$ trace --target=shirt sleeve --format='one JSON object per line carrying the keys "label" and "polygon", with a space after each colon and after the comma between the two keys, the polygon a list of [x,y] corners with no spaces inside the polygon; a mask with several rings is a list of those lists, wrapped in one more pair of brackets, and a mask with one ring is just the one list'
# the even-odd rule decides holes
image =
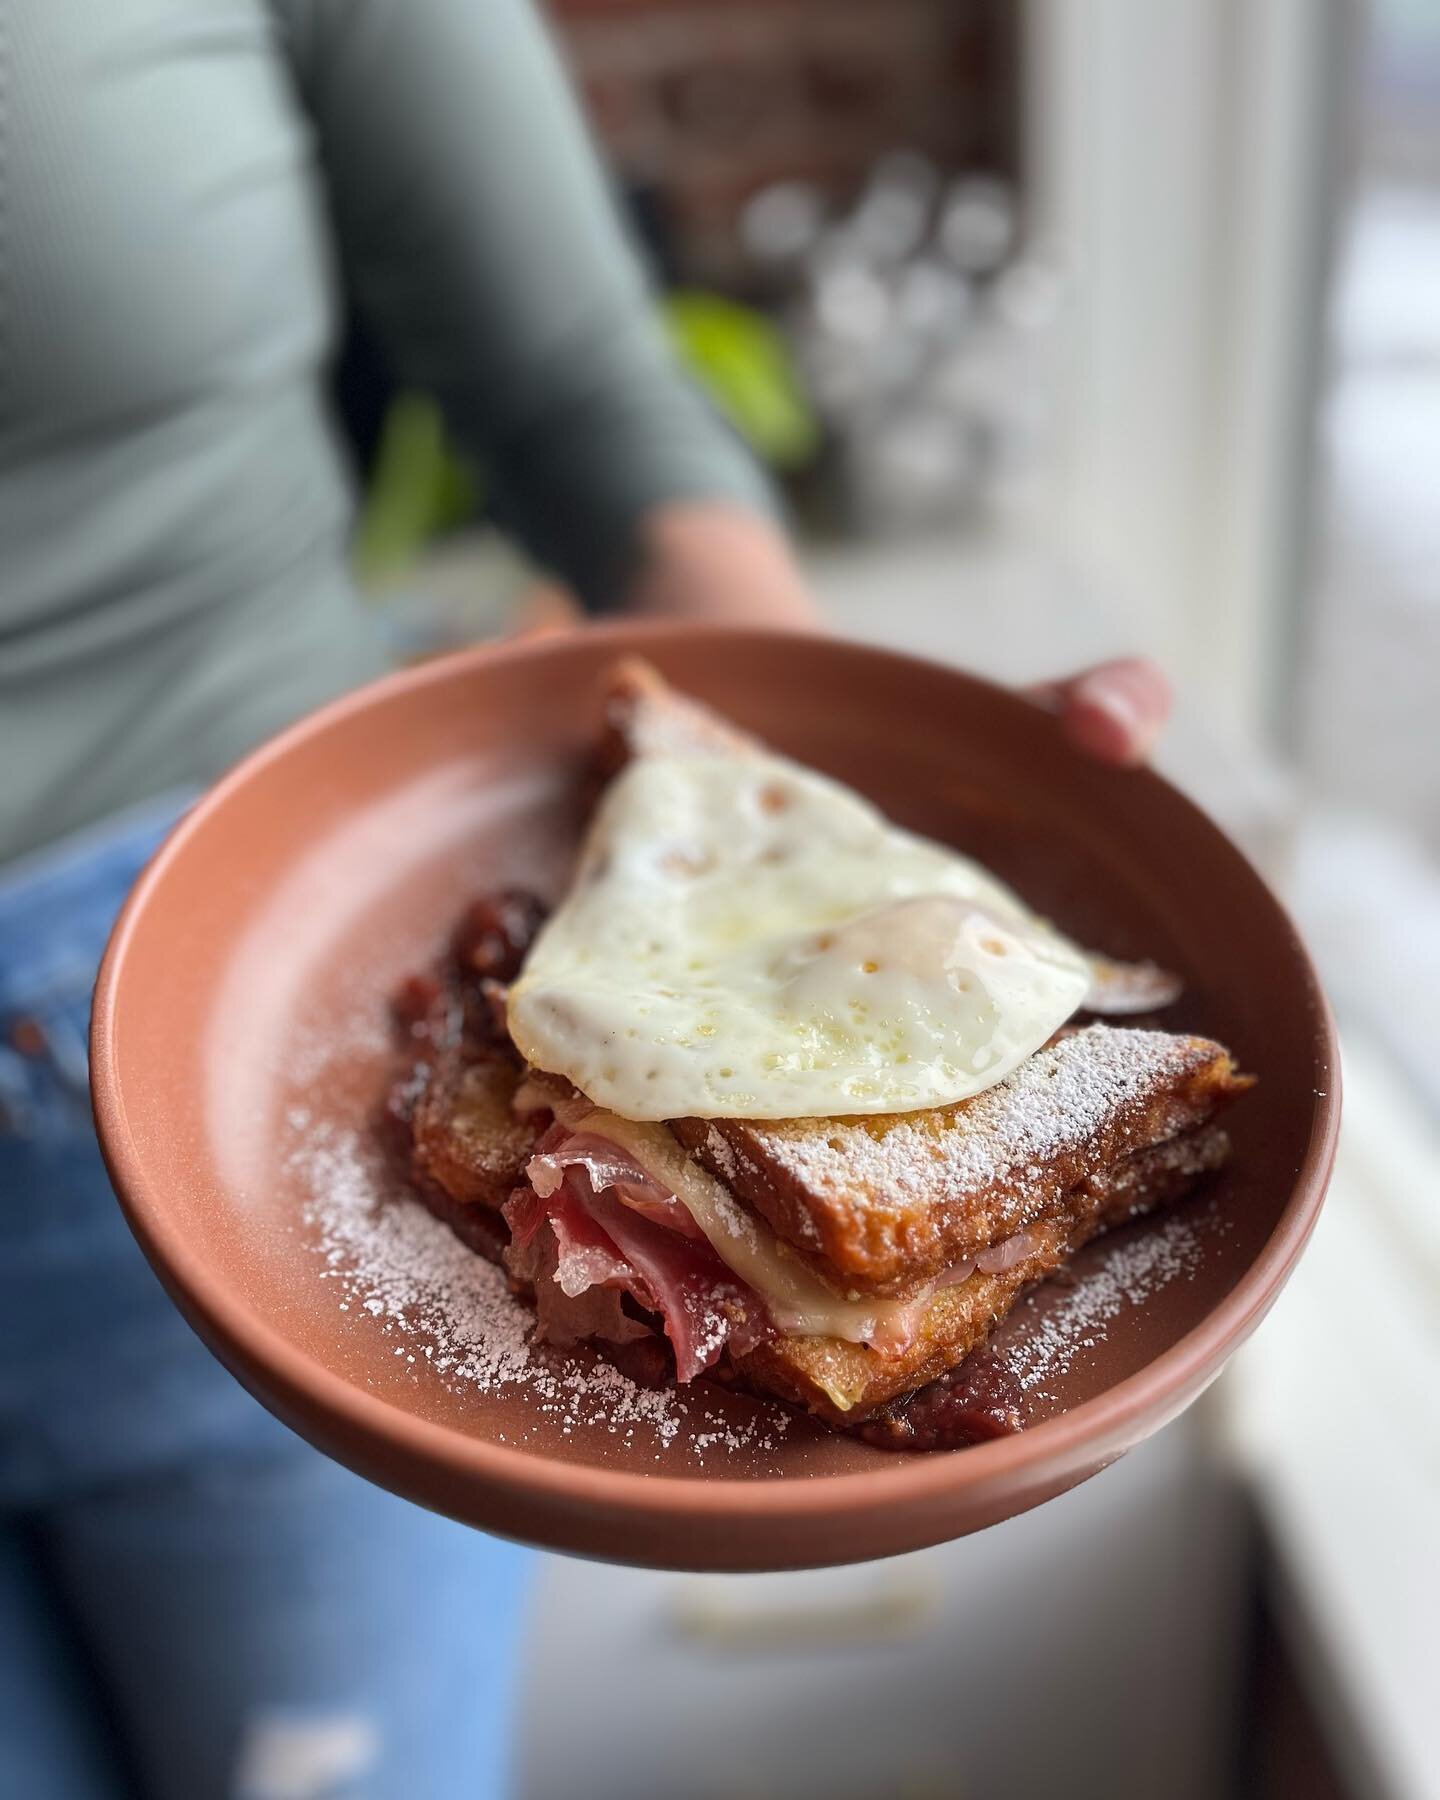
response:
{"label": "shirt sleeve", "polygon": [[292,0],[284,15],[299,89],[312,121],[345,276],[403,380],[436,395],[459,439],[483,464],[495,519],[593,606],[614,604],[633,565],[637,523],[646,511],[667,500],[718,498],[772,511],[768,486],[749,456],[675,364],[552,44],[526,0]]}

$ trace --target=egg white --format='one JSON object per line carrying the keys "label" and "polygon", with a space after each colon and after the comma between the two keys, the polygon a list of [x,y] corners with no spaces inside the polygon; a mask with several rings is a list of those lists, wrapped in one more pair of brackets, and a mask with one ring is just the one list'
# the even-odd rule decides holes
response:
{"label": "egg white", "polygon": [[781,757],[654,757],[632,763],[607,789],[587,835],[572,890],[537,938],[509,998],[510,1034],[532,1065],[566,1077],[595,1103],[633,1121],[707,1117],[793,1118],[915,1110],[964,1099],[1001,1080],[1076,1010],[1089,973],[1080,953],[976,862],[897,828],[851,789]]}

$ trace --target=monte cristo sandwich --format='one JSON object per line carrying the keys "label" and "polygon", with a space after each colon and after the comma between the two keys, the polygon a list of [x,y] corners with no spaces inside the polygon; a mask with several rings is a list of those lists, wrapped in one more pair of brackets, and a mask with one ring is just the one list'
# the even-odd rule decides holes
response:
{"label": "monte cristo sandwich", "polygon": [[501,891],[471,908],[440,971],[409,984],[401,1004],[410,1057],[390,1103],[409,1177],[428,1204],[535,1302],[538,1333],[559,1345],[590,1340],[628,1367],[685,1383],[706,1374],[800,1406],[825,1421],[904,1448],[957,1443],[1019,1426],[1018,1414],[977,1353],[1018,1298],[1102,1231],[1178,1199],[1228,1154],[1218,1114],[1250,1084],[1220,1045],[1199,1037],[1116,1027],[1097,1015],[1150,1013],[1176,998],[1178,984],[1151,965],[1119,965],[1079,950],[974,861],[894,827],[856,793],[755,743],[636,664],[612,671],[599,764],[605,777],[568,892],[548,918],[529,896]]}

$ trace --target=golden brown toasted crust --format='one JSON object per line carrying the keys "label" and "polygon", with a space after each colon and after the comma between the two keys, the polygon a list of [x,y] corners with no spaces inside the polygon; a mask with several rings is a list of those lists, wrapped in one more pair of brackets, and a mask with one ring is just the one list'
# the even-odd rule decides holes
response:
{"label": "golden brown toasted crust", "polygon": [[433,1209],[450,1222],[476,1210],[498,1213],[517,1185],[535,1148],[536,1131],[534,1118],[517,1118],[511,1108],[521,1069],[505,1055],[471,1057],[449,1053],[432,1065],[410,1115],[410,1167]]}
{"label": "golden brown toasted crust", "polygon": [[[823,1337],[782,1337],[761,1346],[733,1364],[734,1375],[747,1388],[801,1405],[834,1425],[855,1424],[885,1404],[912,1392],[951,1370],[984,1341],[1029,1287],[1053,1274],[1087,1241],[1128,1219],[1172,1203],[1191,1188],[1201,1175],[1221,1165],[1229,1149],[1225,1132],[1212,1125],[1127,1159],[1112,1175],[1086,1179],[1070,1191],[1047,1219],[1028,1228],[1035,1246],[1031,1254],[1002,1274],[973,1273],[967,1280],[937,1292],[926,1309],[913,1344],[900,1356],[886,1356],[866,1346]],[[849,1408],[837,1404],[837,1394],[851,1399]]]}
{"label": "golden brown toasted crust", "polygon": [[921,1113],[797,1121],[684,1120],[672,1128],[701,1163],[762,1217],[818,1276],[842,1294],[898,1296],[917,1291],[947,1268],[1049,1215],[1076,1184],[1109,1172],[1120,1160],[1199,1126],[1250,1084],[1221,1046],[1203,1038],[1093,1026],[1060,1039],[1031,1057],[1009,1079],[967,1101]]}

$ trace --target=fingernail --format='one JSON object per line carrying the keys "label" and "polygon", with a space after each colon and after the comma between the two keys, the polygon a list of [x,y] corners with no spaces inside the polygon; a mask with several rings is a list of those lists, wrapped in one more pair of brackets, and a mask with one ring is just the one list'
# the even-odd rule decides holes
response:
{"label": "fingernail", "polygon": [[1123,760],[1133,764],[1144,761],[1158,735],[1159,722],[1148,708],[1143,707],[1129,690],[1119,685],[1102,686],[1089,697],[1093,705],[1108,718],[1120,734],[1124,744]]}
{"label": "fingernail", "polygon": [[1084,698],[1132,734],[1140,735],[1148,726],[1148,718],[1137,705],[1133,697],[1126,689],[1107,683],[1097,683],[1085,691]]}

